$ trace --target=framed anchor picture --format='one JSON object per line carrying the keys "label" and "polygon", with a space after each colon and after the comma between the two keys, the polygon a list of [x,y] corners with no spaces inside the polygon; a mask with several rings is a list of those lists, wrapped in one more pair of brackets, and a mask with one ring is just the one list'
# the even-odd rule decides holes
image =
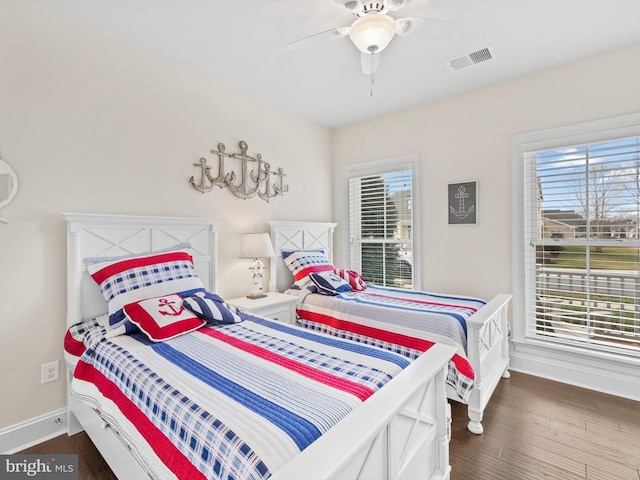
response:
{"label": "framed anchor picture", "polygon": [[468,181],[470,182],[453,183],[448,185],[448,225],[476,225],[478,217],[478,207],[477,203],[478,181]]}

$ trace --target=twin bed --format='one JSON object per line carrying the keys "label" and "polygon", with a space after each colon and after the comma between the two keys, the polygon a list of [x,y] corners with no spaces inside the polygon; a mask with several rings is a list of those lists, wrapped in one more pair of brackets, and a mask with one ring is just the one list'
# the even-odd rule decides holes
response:
{"label": "twin bed", "polygon": [[[456,352],[449,364],[447,379],[447,392],[448,398],[468,405],[468,430],[475,434],[483,433],[482,419],[484,410],[500,379],[509,377],[509,345],[508,306],[512,294],[498,294],[487,302],[474,298],[369,286],[365,291],[355,291],[333,296],[301,293],[297,307],[298,324],[343,338],[351,338],[398,352],[415,359],[426,347],[425,342],[435,341],[455,346]],[[322,250],[331,263],[333,256],[333,233],[336,223],[272,221],[269,227],[276,257],[271,261],[270,291],[285,291],[295,282],[292,273],[283,260],[281,252]]]}
{"label": "twin bed", "polygon": [[[236,311],[229,322],[193,326],[193,331],[176,332],[164,329],[165,316],[156,321],[169,335],[161,337],[127,307],[143,305],[143,299],[127,304],[123,309],[142,331],[109,323],[116,314],[94,280],[99,275],[89,258],[102,268],[109,289],[113,264],[120,265],[183,256],[183,243],[189,242],[190,257],[179,261],[195,269],[194,282],[200,282],[210,292],[216,292],[217,226],[203,219],[66,214],[68,241],[67,325],[66,358],[73,375],[68,374],[68,415],[69,435],[85,429],[118,478],[228,478],[317,479],[341,478],[448,479],[450,475],[448,452],[450,422],[445,383],[449,362],[457,349],[437,342],[412,361],[397,353]],[[155,297],[167,312],[178,313],[168,299],[174,293],[164,289]],[[164,275],[165,271],[154,263],[145,275]],[[141,293],[146,285],[128,289],[127,295]],[[126,277],[125,284],[137,281]]]}

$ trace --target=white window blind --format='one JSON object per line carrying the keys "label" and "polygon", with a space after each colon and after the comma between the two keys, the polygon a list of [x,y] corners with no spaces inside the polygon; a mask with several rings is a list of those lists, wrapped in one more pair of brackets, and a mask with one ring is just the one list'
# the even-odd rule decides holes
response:
{"label": "white window blind", "polygon": [[640,136],[603,142],[526,152],[524,160],[525,211],[524,232],[525,245],[526,337],[640,357]]}
{"label": "white window blind", "polygon": [[381,285],[409,288],[415,287],[413,263],[414,259],[413,168],[403,169],[363,175],[351,175],[348,179],[349,251],[350,267],[361,273],[365,281]]}

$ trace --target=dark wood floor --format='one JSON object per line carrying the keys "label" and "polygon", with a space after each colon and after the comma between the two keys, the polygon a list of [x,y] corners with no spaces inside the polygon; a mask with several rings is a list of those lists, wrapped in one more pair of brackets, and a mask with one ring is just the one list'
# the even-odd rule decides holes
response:
{"label": "dark wood floor", "polygon": [[[603,480],[640,480],[640,403],[574,387],[518,373],[512,373],[512,378],[501,381],[485,413],[484,425],[486,433],[476,436],[466,430],[466,406],[456,403],[452,405],[453,429],[450,447],[450,462],[452,466],[451,480],[567,480],[580,479]],[[114,480],[114,476],[84,433],[71,437],[61,436],[20,453],[77,453],[79,457],[79,480]]]}
{"label": "dark wood floor", "polygon": [[460,404],[453,404],[453,429],[450,447],[450,462],[452,466],[452,480],[509,480],[550,479],[566,480],[581,479],[614,480],[640,480],[640,403],[514,372],[510,379],[501,381],[486,410],[483,422],[485,432],[478,437],[465,430],[466,409]]}
{"label": "dark wood floor", "polygon": [[72,436],[63,435],[50,440],[20,452],[22,454],[78,454],[78,480],[118,480],[106,463],[85,432],[80,433]]}

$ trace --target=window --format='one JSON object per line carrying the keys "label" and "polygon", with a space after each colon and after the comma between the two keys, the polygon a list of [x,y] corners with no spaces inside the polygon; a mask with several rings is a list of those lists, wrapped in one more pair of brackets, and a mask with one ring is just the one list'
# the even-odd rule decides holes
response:
{"label": "window", "polygon": [[345,174],[348,199],[348,250],[350,268],[359,272],[367,282],[388,286],[407,288],[420,288],[417,284],[414,265],[417,265],[416,244],[416,217],[417,193],[414,184],[417,168],[417,155],[348,167]]}
{"label": "window", "polygon": [[587,351],[598,351],[640,358],[640,131],[633,129],[608,129],[585,135],[552,138],[520,145],[524,188],[522,232],[524,311],[524,339],[575,347]]}

